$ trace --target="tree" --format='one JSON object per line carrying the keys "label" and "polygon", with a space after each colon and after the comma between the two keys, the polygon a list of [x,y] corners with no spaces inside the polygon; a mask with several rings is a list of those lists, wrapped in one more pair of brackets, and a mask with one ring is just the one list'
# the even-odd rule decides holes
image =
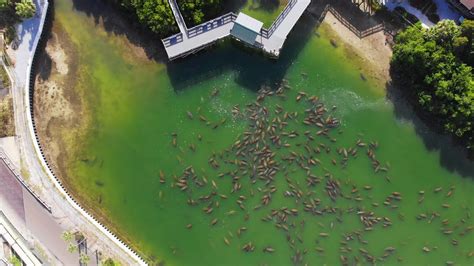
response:
{"label": "tree", "polygon": [[131,0],[129,1],[123,1],[123,5],[133,10],[136,14],[138,18],[141,23],[147,26],[154,32],[161,35],[164,35],[177,31],[175,20],[167,1],[147,0]]}
{"label": "tree", "polygon": [[68,231],[64,231],[61,236],[63,240],[68,242],[72,240],[74,235],[72,232]]}
{"label": "tree", "polygon": [[103,261],[102,265],[105,266],[116,266],[121,265],[113,260],[114,259],[109,258],[107,259],[104,261]]}
{"label": "tree", "polygon": [[89,263],[90,259],[91,258],[84,253],[81,253],[80,258],[80,263],[86,265]]}
{"label": "tree", "polygon": [[0,0],[0,9],[4,9],[9,7],[10,5],[10,1],[8,0]]}
{"label": "tree", "polygon": [[[473,40],[474,34],[474,20],[469,20],[465,19],[461,25],[461,32],[460,36],[457,41],[458,45],[458,50],[459,54],[458,57],[462,59],[464,62],[472,67],[474,67],[474,44]],[[467,38],[467,43],[465,43],[465,42]]]}
{"label": "tree", "polygon": [[472,55],[473,51],[472,46],[473,22],[467,20],[460,27],[451,21],[442,21],[430,29],[424,29],[419,24],[408,28],[397,36],[391,63],[394,82],[405,88],[408,95],[416,99],[414,102],[446,131],[465,143],[467,148],[474,152],[474,81],[472,65]]}
{"label": "tree", "polygon": [[33,17],[36,11],[36,7],[32,0],[21,0],[21,1],[16,3],[15,8],[16,14],[21,18],[25,19]]}

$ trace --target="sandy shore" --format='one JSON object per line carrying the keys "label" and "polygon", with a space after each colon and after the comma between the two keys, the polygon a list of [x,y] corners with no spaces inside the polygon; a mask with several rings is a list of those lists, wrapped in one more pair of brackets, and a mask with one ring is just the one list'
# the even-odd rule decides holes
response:
{"label": "sandy shore", "polygon": [[332,13],[328,12],[319,30],[323,32],[338,44],[343,49],[348,58],[355,60],[357,66],[359,66],[361,73],[369,79],[374,82],[377,87],[385,87],[386,82],[390,80],[389,70],[390,60],[392,53],[390,46],[386,42],[386,37],[382,31],[373,34],[361,39],[340,22],[336,18]]}

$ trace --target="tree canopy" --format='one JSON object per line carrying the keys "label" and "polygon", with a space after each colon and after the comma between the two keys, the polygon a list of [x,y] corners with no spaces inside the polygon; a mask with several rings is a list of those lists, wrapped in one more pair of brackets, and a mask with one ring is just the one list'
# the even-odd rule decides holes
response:
{"label": "tree canopy", "polygon": [[0,0],[0,27],[11,27],[17,22],[22,19],[26,19],[34,16],[36,11],[36,7],[32,0]]}
{"label": "tree canopy", "polygon": [[[135,14],[141,24],[145,25],[152,31],[163,37],[170,34],[178,32],[178,28],[175,21],[172,11],[167,0],[118,0],[122,6]],[[224,0],[177,0],[181,12],[189,27],[199,24],[219,14],[222,9],[222,7]]]}
{"label": "tree canopy", "polygon": [[219,15],[223,8],[223,4],[224,0],[177,0],[179,6],[182,14],[185,19],[188,26],[192,26],[200,24]]}
{"label": "tree canopy", "polygon": [[164,36],[172,33],[179,32],[176,24],[170,7],[167,0],[119,0],[122,6],[134,13],[138,19],[140,23],[148,27],[152,31],[162,36]]}
{"label": "tree canopy", "polygon": [[19,2],[15,3],[15,9],[16,13],[19,17],[24,19],[33,17],[36,11],[36,9],[35,4],[31,1],[33,0],[22,0]]}
{"label": "tree canopy", "polygon": [[474,90],[473,67],[474,60],[473,43],[474,21],[466,20],[459,26],[450,20],[443,20],[430,29],[423,28],[418,24],[408,28],[397,35],[391,65],[394,81],[402,85],[406,92],[416,99],[417,106],[434,118],[435,123],[439,122],[445,131],[451,133],[465,143],[467,148],[474,152]]}

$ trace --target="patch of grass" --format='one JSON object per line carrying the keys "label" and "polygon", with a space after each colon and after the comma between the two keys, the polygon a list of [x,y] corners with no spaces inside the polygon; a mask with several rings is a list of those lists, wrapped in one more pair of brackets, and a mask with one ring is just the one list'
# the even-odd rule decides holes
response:
{"label": "patch of grass", "polygon": [[28,181],[30,177],[30,173],[27,169],[22,159],[21,161],[20,164],[21,162],[20,174],[25,181]]}
{"label": "patch of grass", "polygon": [[4,35],[6,44],[9,45],[15,39],[16,35],[16,28],[12,25],[10,25],[6,27],[5,33]]}
{"label": "patch of grass", "polygon": [[2,100],[0,102],[0,137],[14,136],[14,130],[13,109],[13,104],[12,99],[9,95]]}
{"label": "patch of grass", "polygon": [[2,83],[3,87],[4,88],[9,89],[10,87],[10,80],[8,75],[4,67],[2,66],[0,66],[0,79]]}

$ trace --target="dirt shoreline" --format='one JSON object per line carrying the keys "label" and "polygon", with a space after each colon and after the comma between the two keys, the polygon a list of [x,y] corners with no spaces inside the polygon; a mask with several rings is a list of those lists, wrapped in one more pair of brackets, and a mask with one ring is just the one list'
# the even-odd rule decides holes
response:
{"label": "dirt shoreline", "polygon": [[342,48],[346,57],[353,62],[359,69],[359,71],[379,89],[381,89],[385,94],[385,86],[390,80],[390,59],[392,55],[392,50],[386,41],[386,37],[382,31],[373,34],[361,39],[340,22],[337,19],[332,13],[328,12],[325,17],[322,24],[318,30],[322,32],[338,45],[338,47]]}

